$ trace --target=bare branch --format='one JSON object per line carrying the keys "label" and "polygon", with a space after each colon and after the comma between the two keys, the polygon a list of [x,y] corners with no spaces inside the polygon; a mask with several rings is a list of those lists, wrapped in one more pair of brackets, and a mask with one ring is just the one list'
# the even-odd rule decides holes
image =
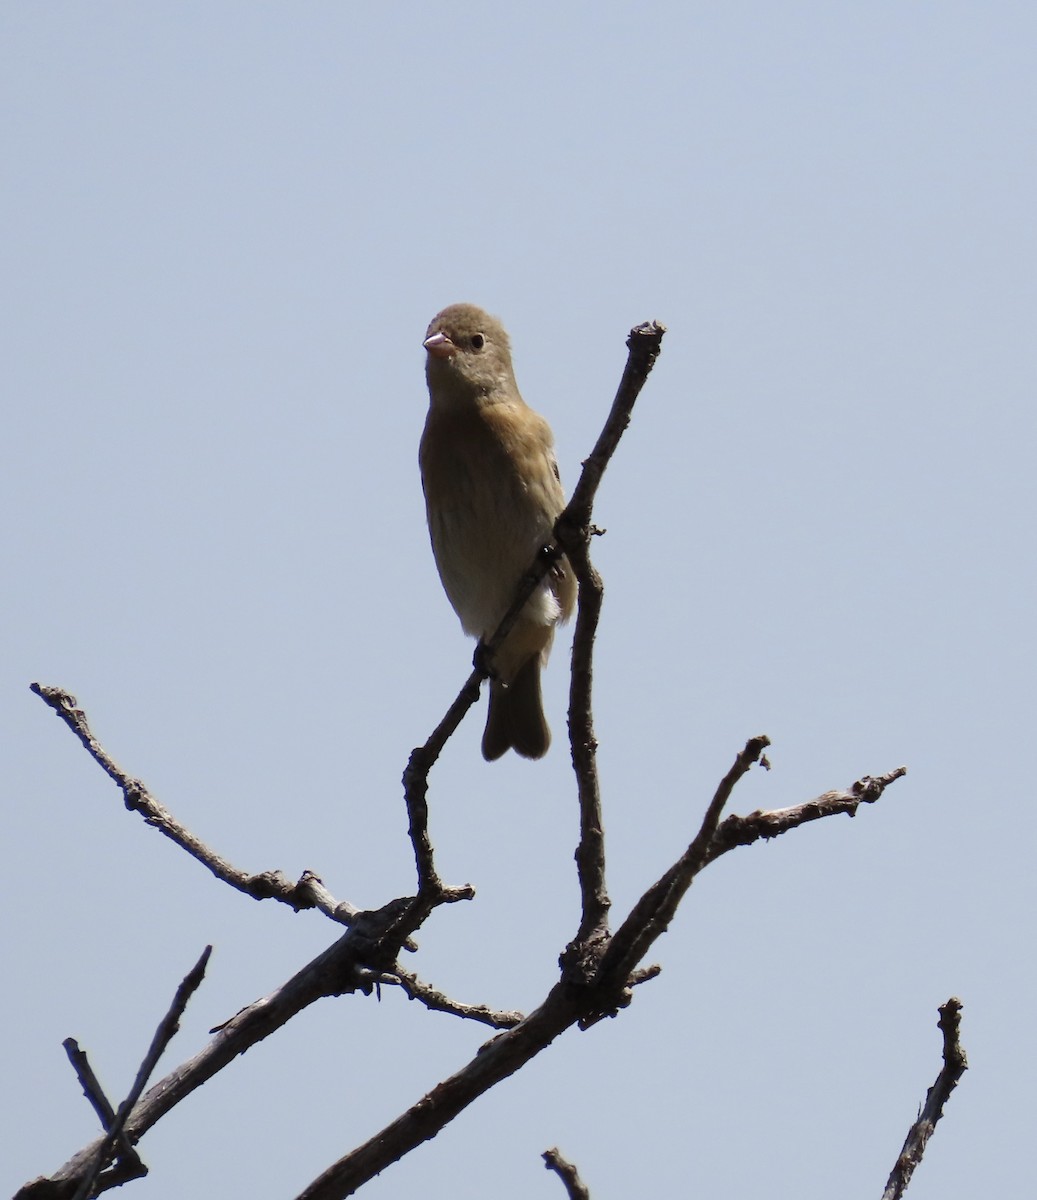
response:
{"label": "bare branch", "polygon": [[830,791],[815,799],[793,807],[768,812],[758,811],[746,817],[732,815],[720,823],[718,819],[736,783],[756,760],[763,764],[769,739],[762,735],[749,741],[718,788],[697,835],[683,856],[644,894],[606,948],[600,967],[601,980],[610,980],[615,993],[613,1004],[591,1014],[585,1023],[591,1023],[629,1003],[630,973],[668,926],[696,874],[721,855],[736,846],[779,835],[814,820],[843,813],[853,816],[861,803],[876,803],[888,785],[907,773],[904,766],[877,777],[865,776],[845,791]]}
{"label": "bare branch", "polygon": [[431,900],[451,894],[448,899],[472,898],[475,894],[470,885],[457,889],[449,889],[444,886],[434,865],[434,854],[428,831],[428,808],[427,803],[428,775],[450,736],[454,733],[466,713],[478,699],[483,674],[473,671],[445,715],[424,745],[412,751],[403,775],[404,798],[409,820],[408,832],[415,855],[418,896]]}
{"label": "bare branch", "polygon": [[[573,1024],[585,1028],[630,1003],[632,987],[658,975],[658,966],[641,967],[637,964],[667,925],[695,875],[710,859],[710,845],[717,831],[720,815],[737,781],[762,754],[769,740],[763,736],[750,740],[718,787],[697,835],[685,854],[639,901],[607,947],[596,976],[579,983],[566,971],[536,1011],[483,1046],[470,1062],[415,1103],[406,1112],[327,1169],[302,1192],[297,1200],[341,1200],[420,1144],[436,1136],[456,1116],[498,1082],[513,1074]],[[845,811],[845,807],[834,807],[831,812]]]}
{"label": "bare branch", "polygon": [[542,1153],[546,1168],[555,1172],[562,1179],[569,1200],[590,1200],[590,1192],[583,1183],[575,1166],[567,1161],[556,1147]]}
{"label": "bare branch", "polygon": [[604,472],[630,422],[633,407],[658,357],[666,327],[655,321],[648,321],[631,329],[627,342],[629,356],[611,410],[595,446],[583,465],[583,470],[570,502],[558,523],[559,527],[573,525],[582,531],[583,540],[588,536],[593,503]]}
{"label": "bare branch", "polygon": [[419,1002],[431,1010],[443,1012],[482,1023],[496,1029],[511,1029],[525,1019],[524,1014],[516,1011],[495,1011],[484,1005],[470,1005],[454,1000],[420,980],[416,975],[398,969],[382,977],[381,983],[399,986],[409,998]]}
{"label": "bare branch", "polygon": [[[736,784],[760,757],[770,741],[764,734],[749,740],[718,787],[704,817],[698,833],[683,855],[639,900],[610,942],[601,961],[600,977],[618,987],[623,987],[652,944],[667,928],[695,876],[709,860],[709,851],[722,811]],[[598,1015],[607,1015],[608,1008]]]}
{"label": "bare branch", "polygon": [[301,1193],[297,1200],[337,1200],[350,1195],[370,1179],[417,1146],[437,1135],[444,1127],[477,1098],[522,1067],[576,1021],[580,1010],[577,990],[557,983],[540,1007],[512,1029],[499,1034],[481,1047],[473,1059],[456,1073],[439,1083],[427,1094],[371,1138],[329,1167]]}
{"label": "bare branch", "polygon": [[638,968],[632,971],[627,981],[627,987],[632,988],[656,978],[661,974],[662,968],[660,964],[652,964],[647,967],[642,968]]}
{"label": "bare branch", "polygon": [[[116,1122],[116,1114],[94,1073],[87,1056],[74,1038],[68,1037],[62,1044],[81,1084],[85,1095],[98,1117],[103,1129],[108,1133]],[[126,1138],[124,1133],[120,1133],[117,1140],[117,1158],[128,1169],[133,1169],[132,1178],[142,1177],[148,1173],[148,1169]]]}
{"label": "bare branch", "polygon": [[902,1149],[884,1190],[882,1200],[900,1200],[923,1156],[927,1143],[943,1113],[944,1106],[968,1066],[966,1056],[960,1042],[960,1028],[962,1004],[958,998],[952,997],[939,1008],[940,1017],[938,1025],[943,1035],[943,1066],[927,1095],[918,1117],[910,1129]]}
{"label": "bare branch", "polygon": [[62,688],[32,683],[29,688],[47,703],[80,740],[90,755],[122,790],[126,808],[141,813],[147,824],[154,827],[210,870],[217,878],[254,899],[276,899],[298,911],[315,907],[337,922],[347,925],[360,910],[345,902],[337,902],[324,887],[319,877],[307,870],[294,885],[280,870],[249,874],[231,865],[186,828],[152,795],[142,781],[128,775],[112,758],[90,730],[85,712],[78,705],[75,697]]}
{"label": "bare branch", "polygon": [[597,746],[592,713],[593,651],[603,599],[604,590],[601,578],[591,562],[586,541],[570,545],[568,555],[579,583],[579,602],[573,643],[569,709],[569,729],[572,760],[577,782],[581,834],[575,854],[581,895],[581,918],[576,935],[566,953],[567,967],[581,976],[592,970],[600,951],[600,944],[608,935],[608,913],[611,905],[606,882],[604,831],[596,754]]}
{"label": "bare branch", "polygon": [[159,1024],[129,1092],[109,1126],[89,1168],[82,1177],[73,1200],[88,1200],[115,1144],[122,1136],[127,1119],[143,1090],[159,1059],[179,1029],[179,1023],[190,999],[203,980],[212,947],[207,946],[197,962],[180,983],[168,1011]]}
{"label": "bare branch", "polygon": [[721,823],[709,847],[706,864],[737,846],[749,845],[761,839],[772,839],[800,826],[825,817],[841,814],[854,815],[861,804],[874,804],[882,795],[886,787],[907,774],[907,766],[902,766],[877,777],[864,776],[845,790],[831,790],[812,800],[785,809],[764,811],[759,810],[747,816],[731,815]]}
{"label": "bare branch", "polygon": [[596,760],[597,745],[591,709],[593,648],[603,599],[603,584],[588,555],[593,505],[603,474],[630,421],[633,407],[660,352],[665,326],[649,321],[631,330],[627,341],[628,359],[610,412],[592,452],[586,461],[570,502],[556,523],[556,538],[565,551],[579,582],[579,603],[573,647],[569,715],[569,730],[573,764],[577,779],[580,814],[580,837],[576,855],[581,892],[581,921],[575,938],[563,957],[566,969],[585,977],[592,971],[608,933],[609,899],[606,888],[604,835]]}

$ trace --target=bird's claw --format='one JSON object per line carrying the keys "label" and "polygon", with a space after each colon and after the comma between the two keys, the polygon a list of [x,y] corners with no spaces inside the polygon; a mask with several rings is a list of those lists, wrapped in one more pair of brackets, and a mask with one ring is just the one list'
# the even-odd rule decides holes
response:
{"label": "bird's claw", "polygon": [[480,638],[477,644],[473,656],[473,667],[482,676],[489,679],[494,679],[498,677],[494,665],[494,655]]}

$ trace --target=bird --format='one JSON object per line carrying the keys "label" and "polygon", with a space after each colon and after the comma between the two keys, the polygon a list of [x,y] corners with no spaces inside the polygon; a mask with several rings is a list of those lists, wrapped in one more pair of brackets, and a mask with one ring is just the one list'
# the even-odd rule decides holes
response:
{"label": "bird", "polygon": [[[553,527],[565,504],[550,425],[523,401],[516,383],[508,336],[501,322],[473,304],[451,304],[433,318],[423,339],[430,404],[419,448],[419,463],[433,553],[444,590],[466,633],[488,642],[512,603],[520,580],[545,546],[553,544]],[[568,619],[576,602],[577,582],[567,558],[557,558],[493,658],[487,719],[481,745],[483,758],[493,762],[511,748],[524,758],[539,759],[547,752],[552,737],[542,709],[541,668],[546,664],[557,624]]]}

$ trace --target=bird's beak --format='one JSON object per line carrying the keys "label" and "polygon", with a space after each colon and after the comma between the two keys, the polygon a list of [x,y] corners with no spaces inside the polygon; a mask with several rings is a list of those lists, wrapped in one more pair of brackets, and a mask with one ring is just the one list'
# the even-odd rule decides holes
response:
{"label": "bird's beak", "polygon": [[429,337],[423,342],[423,346],[431,356],[438,358],[447,358],[456,353],[456,347],[447,335],[441,332],[437,332]]}

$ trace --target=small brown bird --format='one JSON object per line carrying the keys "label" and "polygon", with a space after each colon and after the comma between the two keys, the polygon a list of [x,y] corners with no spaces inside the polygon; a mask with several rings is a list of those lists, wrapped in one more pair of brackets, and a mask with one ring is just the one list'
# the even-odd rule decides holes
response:
{"label": "small brown bird", "polygon": [[[511,603],[521,576],[530,568],[540,548],[552,542],[554,523],[565,505],[549,425],[522,401],[514,376],[508,337],[500,322],[471,304],[456,304],[445,309],[432,320],[424,339],[430,406],[418,453],[432,545],[443,587],[467,634],[489,640]],[[568,560],[560,559],[529,601],[496,655],[481,753],[488,760],[497,759],[510,748],[526,758],[542,758],[551,742],[543,710],[539,674],[549,655],[556,624],[572,615],[577,585]]]}

